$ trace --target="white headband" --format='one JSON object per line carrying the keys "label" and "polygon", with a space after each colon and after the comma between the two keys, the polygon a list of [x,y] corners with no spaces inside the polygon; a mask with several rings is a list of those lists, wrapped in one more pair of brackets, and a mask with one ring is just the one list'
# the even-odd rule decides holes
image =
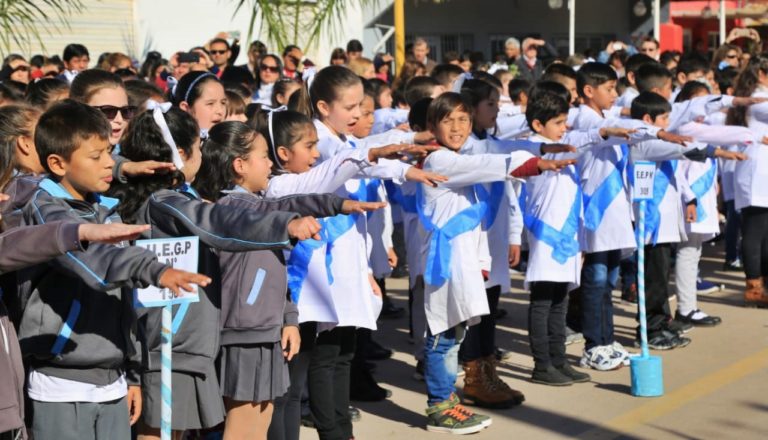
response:
{"label": "white headband", "polygon": [[172,103],[159,103],[151,99],[147,101],[146,106],[147,110],[151,110],[153,113],[153,118],[155,122],[160,129],[164,140],[171,149],[172,161],[177,170],[181,170],[184,166],[184,163],[178,151],[178,148],[173,138],[163,114],[167,112],[172,107]]}
{"label": "white headband", "polygon": [[270,138],[271,146],[276,163],[279,168],[283,170],[283,166],[280,163],[276,148],[275,140],[273,132],[273,117],[274,113],[284,111],[288,108],[284,105],[274,109],[270,109],[268,115],[268,130]]}
{"label": "white headband", "polygon": [[[316,75],[317,71],[313,68],[305,68],[302,74],[302,80],[306,86],[307,92],[309,96],[310,93],[310,89]],[[311,95],[310,98],[311,101]]]}

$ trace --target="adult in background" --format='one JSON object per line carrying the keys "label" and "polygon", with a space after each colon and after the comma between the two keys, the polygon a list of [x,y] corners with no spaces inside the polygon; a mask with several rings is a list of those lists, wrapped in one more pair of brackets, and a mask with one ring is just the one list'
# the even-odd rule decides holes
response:
{"label": "adult in background", "polygon": [[426,70],[426,74],[430,74],[433,68],[438,64],[433,60],[429,59],[430,49],[428,42],[423,38],[417,38],[413,44],[413,55],[416,61],[420,62],[424,65]]}
{"label": "adult in background", "polygon": [[362,43],[359,40],[353,39],[347,43],[346,52],[347,60],[348,62],[362,57],[363,47]]}
{"label": "adult in background", "polygon": [[541,61],[538,56],[539,47],[543,47],[546,43],[542,40],[533,38],[526,38],[522,44],[522,55],[515,63],[518,69],[517,78],[523,79],[533,83],[537,81],[542,76],[544,69]]}
{"label": "adult in background", "polygon": [[295,45],[287,45],[283,52],[283,76],[297,80],[301,80],[301,72],[299,68],[302,59],[304,55],[301,49]]}

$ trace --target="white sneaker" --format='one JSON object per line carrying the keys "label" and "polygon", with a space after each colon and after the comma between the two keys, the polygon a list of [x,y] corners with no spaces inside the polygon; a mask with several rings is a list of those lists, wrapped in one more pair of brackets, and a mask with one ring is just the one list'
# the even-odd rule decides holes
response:
{"label": "white sneaker", "polygon": [[600,371],[608,371],[620,368],[623,364],[623,357],[615,357],[613,346],[597,346],[588,350],[584,350],[580,363],[581,367],[586,368],[591,368]]}
{"label": "white sneaker", "polygon": [[613,357],[617,358],[621,358],[622,362],[624,366],[630,366],[630,358],[631,354],[621,344],[616,341],[610,346],[613,352]]}

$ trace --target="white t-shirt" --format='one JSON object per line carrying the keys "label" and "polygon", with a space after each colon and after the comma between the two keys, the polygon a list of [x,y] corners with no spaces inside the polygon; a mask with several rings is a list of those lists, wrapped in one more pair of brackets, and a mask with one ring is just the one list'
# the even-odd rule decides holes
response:
{"label": "white t-shirt", "polygon": [[37,401],[46,402],[85,402],[98,403],[119,400],[127,395],[127,384],[124,373],[113,383],[101,386],[47,375],[31,369],[28,378],[27,390],[30,398]]}

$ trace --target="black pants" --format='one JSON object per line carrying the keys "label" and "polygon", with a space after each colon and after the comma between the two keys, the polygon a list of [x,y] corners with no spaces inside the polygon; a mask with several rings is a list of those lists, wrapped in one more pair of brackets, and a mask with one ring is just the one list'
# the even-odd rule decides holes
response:
{"label": "black pants", "polygon": [[670,277],[671,261],[671,245],[668,243],[654,245],[645,245],[645,286],[646,306],[647,326],[649,337],[653,337],[653,332],[658,332],[666,327],[668,322],[671,318],[668,296],[668,286]]}
{"label": "black pants", "polygon": [[307,381],[307,375],[312,353],[315,343],[317,326],[315,322],[309,322],[300,324],[301,347],[299,353],[293,358],[289,364],[290,385],[287,394],[274,400],[274,408],[271,422],[268,433],[268,440],[299,440],[301,413],[301,403],[302,393]]}
{"label": "black pants", "polygon": [[758,207],[746,207],[741,210],[742,230],[742,262],[747,279],[757,279],[761,277],[768,277],[768,208]]}
{"label": "black pants", "polygon": [[315,349],[312,351],[308,374],[310,405],[320,440],[348,440],[353,437],[352,424],[349,414],[350,390],[350,366],[355,350],[355,327],[337,327],[331,330],[318,334]]}
{"label": "black pants", "polygon": [[495,318],[498,307],[501,289],[501,286],[494,286],[485,290],[489,305],[490,313],[481,317],[481,322],[468,328],[466,335],[461,345],[459,353],[459,358],[462,362],[466,362],[475,360],[495,354],[495,335],[496,323]]}
{"label": "black pants", "polygon": [[565,317],[568,306],[567,302],[568,284],[555,282],[533,282],[530,287],[530,302],[528,310],[528,327],[530,348],[534,359],[536,369],[545,369],[551,366],[561,367],[565,362]]}

